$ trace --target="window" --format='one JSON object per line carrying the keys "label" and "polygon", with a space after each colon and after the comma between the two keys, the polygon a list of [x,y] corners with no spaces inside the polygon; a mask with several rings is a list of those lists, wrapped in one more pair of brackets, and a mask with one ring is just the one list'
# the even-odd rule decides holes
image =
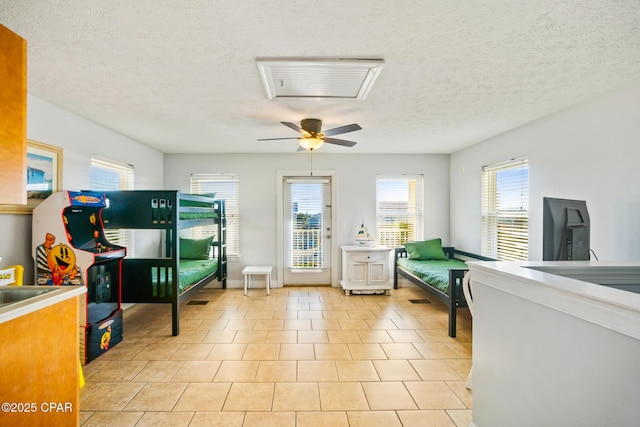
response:
{"label": "window", "polygon": [[208,194],[215,193],[215,198],[225,200],[225,210],[227,222],[227,256],[240,256],[239,245],[239,180],[237,175],[233,174],[192,174],[190,182],[190,192],[194,194]]}
{"label": "window", "polygon": [[391,248],[400,247],[407,241],[423,240],[423,226],[424,222],[423,203],[423,175],[379,175],[376,180],[376,214],[378,243]]}
{"label": "window", "polygon": [[[94,191],[134,190],[134,167],[131,165],[97,157],[92,157],[91,162],[91,183],[90,188]],[[104,234],[110,242],[114,244],[127,247],[128,255],[133,255],[134,247],[133,230],[115,229],[107,229]]]}
{"label": "window", "polygon": [[330,245],[325,240],[323,230],[331,228],[331,184],[330,179],[305,177],[297,178],[286,178],[285,187],[288,229],[286,233],[287,243],[285,250],[287,266],[293,269],[300,269],[327,268],[330,261]]}
{"label": "window", "polygon": [[521,158],[483,167],[482,192],[482,255],[502,260],[528,260],[528,254],[528,159]]}

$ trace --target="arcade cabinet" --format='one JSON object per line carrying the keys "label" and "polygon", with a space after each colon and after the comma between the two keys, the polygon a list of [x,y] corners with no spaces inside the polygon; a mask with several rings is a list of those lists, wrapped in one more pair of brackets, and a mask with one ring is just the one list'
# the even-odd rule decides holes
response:
{"label": "arcade cabinet", "polygon": [[54,193],[34,209],[32,228],[32,250],[35,266],[35,285],[60,286],[66,285],[87,286],[87,293],[81,297],[79,329],[80,347],[80,361],[84,365],[107,351],[122,340],[121,268],[123,259],[126,254],[126,248],[112,244],[105,237],[101,211],[108,206],[105,194],[94,192],[82,192],[62,191]]}

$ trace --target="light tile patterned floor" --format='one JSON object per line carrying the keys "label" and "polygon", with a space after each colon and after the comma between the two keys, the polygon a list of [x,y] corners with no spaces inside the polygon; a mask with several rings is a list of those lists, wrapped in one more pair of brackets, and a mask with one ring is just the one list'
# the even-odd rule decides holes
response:
{"label": "light tile patterned floor", "polygon": [[417,287],[393,290],[390,295],[345,295],[340,289],[325,287],[287,287],[273,289],[269,297],[256,288],[243,297],[243,289],[202,289],[193,300],[208,301],[207,305],[183,305],[181,311],[181,335],[171,337],[170,305],[138,304],[126,310],[124,316],[124,341],[84,367],[86,385],[81,392],[81,422],[83,426],[275,426],[279,427],[358,426],[468,426],[471,420],[471,393],[464,387],[471,364],[471,321],[467,309],[458,309],[458,337],[454,339],[447,336],[447,309],[441,303],[413,304],[409,300],[430,298]]}

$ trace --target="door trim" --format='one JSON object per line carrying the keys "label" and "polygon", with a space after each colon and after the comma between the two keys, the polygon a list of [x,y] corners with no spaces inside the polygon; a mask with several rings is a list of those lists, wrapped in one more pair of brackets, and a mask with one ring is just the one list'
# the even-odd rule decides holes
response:
{"label": "door trim", "polygon": [[[276,189],[277,199],[276,214],[277,216],[276,229],[277,250],[276,255],[277,287],[284,287],[284,254],[283,231],[284,226],[283,209],[283,181],[286,177],[305,176],[311,176],[309,170],[279,170],[276,174]],[[338,230],[337,217],[337,171],[333,170],[313,170],[313,177],[331,177],[331,204],[332,208],[331,231],[331,287],[339,287],[338,274],[338,259],[337,234]]]}

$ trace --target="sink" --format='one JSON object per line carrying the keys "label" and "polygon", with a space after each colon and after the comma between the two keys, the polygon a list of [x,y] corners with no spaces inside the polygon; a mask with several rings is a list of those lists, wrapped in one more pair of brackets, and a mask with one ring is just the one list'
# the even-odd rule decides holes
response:
{"label": "sink", "polygon": [[5,286],[0,288],[0,306],[2,306],[19,302],[51,292],[59,290],[61,288],[47,287],[17,286]]}
{"label": "sink", "polygon": [[25,315],[34,313],[40,310],[60,303],[72,298],[84,296],[87,290],[85,286],[43,286],[37,285],[15,286],[4,285],[0,287],[0,328],[2,328],[2,324],[19,318]]}

